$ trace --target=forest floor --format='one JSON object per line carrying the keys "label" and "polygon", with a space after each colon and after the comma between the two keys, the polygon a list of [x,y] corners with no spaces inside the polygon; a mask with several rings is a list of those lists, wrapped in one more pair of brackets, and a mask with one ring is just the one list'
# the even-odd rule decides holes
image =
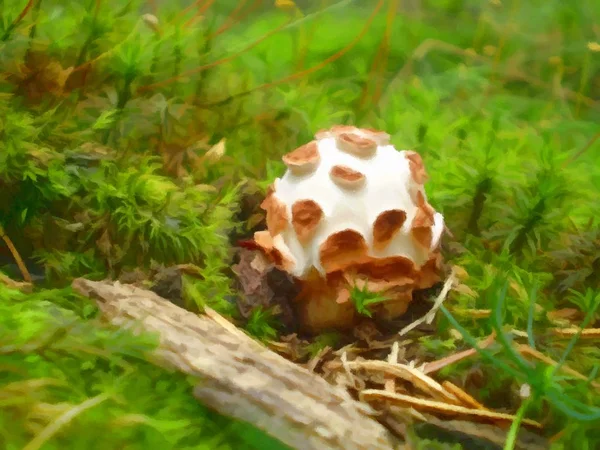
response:
{"label": "forest floor", "polygon": [[[200,313],[208,306],[263,345],[386,413],[381,422],[411,449],[507,448],[595,449],[600,446],[599,342],[600,331],[600,2],[594,1],[351,0],[310,2],[276,1],[123,1],[0,0],[0,447],[4,449],[277,449],[286,447],[253,425],[222,416],[194,398],[191,377],[160,367],[151,357],[158,344],[155,336],[137,335],[108,323],[95,302],[72,288],[73,279],[118,280],[149,289],[190,311]],[[339,123],[388,131],[396,148],[414,150],[422,156],[429,178],[425,186],[430,204],[443,215],[451,234],[443,238],[444,280],[421,295],[405,317],[384,326],[366,316],[354,331],[305,335],[268,301],[249,304],[239,280],[240,242],[266,225],[260,204],[269,185],[286,170],[280,157],[312,139],[314,133]],[[268,285],[274,296],[285,296],[280,285]]]}

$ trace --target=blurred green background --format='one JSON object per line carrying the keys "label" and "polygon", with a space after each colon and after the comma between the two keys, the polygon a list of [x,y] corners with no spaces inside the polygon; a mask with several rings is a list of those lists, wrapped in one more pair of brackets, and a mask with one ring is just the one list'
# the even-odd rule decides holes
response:
{"label": "blurred green background", "polygon": [[[555,338],[548,312],[569,309],[578,324],[594,326],[600,295],[600,21],[600,1],[564,1],[387,0],[233,1],[0,0],[0,271],[5,275],[0,285],[0,447],[8,449],[151,448],[169,449],[268,448],[261,433],[208,412],[192,398],[188,381],[145,363],[144,352],[153,345],[103,325],[94,307],[71,292],[70,281],[77,276],[100,279],[169,264],[192,263],[202,268],[203,279],[187,280],[183,289],[187,308],[198,309],[207,304],[241,321],[232,302],[232,248],[237,238],[249,236],[262,219],[258,203],[269,183],[284,172],[281,156],[309,140],[318,129],[341,123],[384,129],[398,149],[414,149],[421,154],[430,177],[426,188],[432,205],[444,215],[453,236],[446,245],[444,258],[468,271],[470,292],[453,293],[446,306],[464,332],[480,338],[495,329],[523,331],[540,351],[594,379],[600,350],[592,339],[574,343]],[[560,378],[545,365],[519,365],[507,344],[494,355],[497,361],[461,364],[442,373],[494,407],[518,410],[520,384],[529,382],[535,395],[526,413],[547,423],[546,436],[555,436],[551,449],[591,449],[600,446],[598,396],[588,382]],[[443,315],[437,322],[437,333],[420,342],[433,359],[468,345],[451,331],[456,325]],[[248,332],[263,340],[277,338],[276,319],[257,313]],[[493,320],[476,320],[464,312],[473,309],[494,309]],[[473,364],[483,374],[484,388],[472,382]],[[495,369],[500,361],[516,370],[507,374]],[[34,281],[35,289],[13,283]],[[67,424],[61,416],[78,411]]]}

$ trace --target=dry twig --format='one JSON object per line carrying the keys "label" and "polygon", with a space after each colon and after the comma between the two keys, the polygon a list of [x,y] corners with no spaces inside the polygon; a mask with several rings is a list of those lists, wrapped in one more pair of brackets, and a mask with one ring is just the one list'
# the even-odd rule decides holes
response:
{"label": "dry twig", "polygon": [[430,311],[428,312],[422,317],[416,320],[402,329],[399,333],[399,335],[404,335],[418,326],[424,323],[430,324],[432,323],[436,313],[439,308],[445,300],[448,294],[453,287],[458,283],[458,279],[456,275],[454,268],[448,277],[445,282],[441,292],[436,299]]}
{"label": "dry twig", "polygon": [[[496,423],[498,422],[509,423],[516,419],[514,415],[507,414],[486,410],[469,408],[410,396],[396,393],[391,393],[384,390],[368,389],[361,392],[359,396],[363,401],[379,402],[383,402],[405,407],[412,407],[422,412],[429,412],[438,415],[467,418],[473,421],[478,421],[490,423]],[[528,427],[536,429],[541,429],[542,425],[537,422],[528,419],[524,419],[523,424]]]}

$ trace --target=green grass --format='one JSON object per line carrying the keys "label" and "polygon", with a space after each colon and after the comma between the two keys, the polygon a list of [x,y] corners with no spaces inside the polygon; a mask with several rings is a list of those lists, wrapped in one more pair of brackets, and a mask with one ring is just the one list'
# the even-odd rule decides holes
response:
{"label": "green grass", "polygon": [[[436,322],[438,334],[423,341],[432,357],[440,357],[494,331],[506,338],[486,356],[443,369],[442,377],[461,381],[477,368],[487,381],[477,396],[487,404],[544,421],[553,450],[597,448],[600,397],[587,381],[568,379],[544,365],[531,365],[513,352],[512,339],[524,343],[594,379],[600,350],[594,340],[569,341],[552,335],[546,311],[576,307],[593,327],[600,298],[600,201],[600,49],[600,4],[595,1],[471,1],[463,0],[298,2],[299,8],[278,9],[270,2],[212,2],[0,0],[0,231],[0,270],[15,279],[22,277],[6,244],[11,241],[37,283],[33,295],[0,286],[0,442],[3,448],[92,448],[102,441],[102,448],[265,448],[260,434],[207,411],[192,398],[188,381],[149,365],[142,356],[152,345],[100,324],[91,305],[70,292],[68,284],[77,275],[98,279],[155,264],[193,263],[202,268],[203,279],[184,282],[189,307],[207,304],[233,315],[230,236],[244,235],[251,227],[242,200],[283,172],[280,156],[311,139],[314,131],[340,122],[386,129],[397,148],[418,150],[431,177],[426,189],[433,207],[443,213],[454,237],[444,253],[446,260],[467,270],[469,292],[452,292]],[[271,339],[278,331],[268,311],[256,310],[246,328],[259,339]],[[474,319],[460,312],[470,309],[493,309],[491,319]],[[78,413],[51,436],[45,435],[68,410]],[[524,382],[532,388],[531,398],[525,403],[516,395]]]}

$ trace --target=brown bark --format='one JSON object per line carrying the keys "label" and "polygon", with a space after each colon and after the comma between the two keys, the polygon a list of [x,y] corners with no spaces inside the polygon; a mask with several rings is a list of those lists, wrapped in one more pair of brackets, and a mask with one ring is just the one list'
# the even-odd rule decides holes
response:
{"label": "brown bark", "polygon": [[173,304],[150,291],[114,282],[96,282],[78,278],[72,284],[76,291],[95,300],[104,315],[113,325],[157,333],[160,338],[160,345],[153,355],[156,364],[178,370],[199,378],[193,393],[200,401],[222,414],[248,422],[293,448],[305,450],[348,449],[395,449],[399,445],[385,427],[369,416],[369,407],[353,399],[346,390],[328,383],[320,377],[278,355],[252,339],[214,311],[207,310],[205,315],[196,315]]}

